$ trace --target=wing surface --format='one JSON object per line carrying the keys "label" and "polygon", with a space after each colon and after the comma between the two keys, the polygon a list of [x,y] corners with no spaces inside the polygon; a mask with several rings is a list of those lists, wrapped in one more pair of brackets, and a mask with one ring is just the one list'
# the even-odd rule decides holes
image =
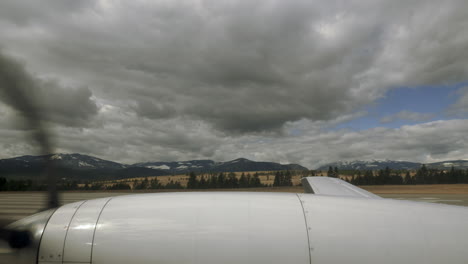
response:
{"label": "wing surface", "polygon": [[342,180],[337,178],[323,177],[306,177],[301,179],[305,192],[306,193],[310,193],[318,195],[343,196],[348,197],[352,197],[372,199],[384,199],[379,196],[357,187]]}

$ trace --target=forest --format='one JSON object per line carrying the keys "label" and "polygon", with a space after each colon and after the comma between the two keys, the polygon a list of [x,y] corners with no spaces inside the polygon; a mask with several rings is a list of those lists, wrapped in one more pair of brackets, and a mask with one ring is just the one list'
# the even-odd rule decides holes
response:
{"label": "forest", "polygon": [[[111,190],[140,190],[163,189],[225,189],[293,186],[293,177],[320,176],[324,174],[320,171],[308,171],[307,173],[295,171],[277,171],[271,173],[274,178],[273,184],[263,183],[259,176],[262,173],[242,173],[239,177],[234,173],[229,173],[207,174],[191,172],[187,174],[188,180],[186,186],[177,181],[172,180],[163,185],[156,176],[150,179],[146,177],[142,180],[133,180],[130,185],[128,182],[118,182],[111,184],[105,184],[99,182],[72,180],[61,179],[57,184],[58,190],[65,191],[75,190],[88,191]],[[338,168],[333,168],[331,166],[325,176],[342,179],[354,185],[404,185],[427,184],[468,184],[468,170],[456,169],[453,166],[450,170],[430,169],[423,165],[417,171],[403,170],[393,170],[389,168],[374,171],[372,170],[361,170],[340,172]],[[0,177],[0,191],[44,191],[48,189],[44,182],[22,179],[17,180]]]}

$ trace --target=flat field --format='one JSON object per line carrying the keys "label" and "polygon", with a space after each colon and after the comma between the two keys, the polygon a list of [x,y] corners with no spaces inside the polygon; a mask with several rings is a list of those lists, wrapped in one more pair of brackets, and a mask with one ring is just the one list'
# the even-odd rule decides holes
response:
{"label": "flat field", "polygon": [[468,184],[434,184],[432,185],[383,185],[363,186],[359,186],[359,187],[371,192],[379,195],[382,194],[468,194]]}
{"label": "flat field", "polygon": [[[116,183],[125,183],[133,187],[136,182],[142,181],[146,179],[151,180],[157,178],[159,182],[163,185],[165,185],[171,181],[175,182],[179,182],[182,186],[186,186],[190,176],[183,174],[179,175],[155,176],[142,177],[134,178],[129,178],[117,180],[103,181],[98,181],[98,183],[101,183],[106,186],[110,186]],[[247,176],[248,175],[252,176],[256,173],[259,173],[259,178],[262,184],[273,185],[276,171],[257,171],[259,172],[251,171],[253,172],[233,172],[236,176],[239,179],[243,173]],[[299,185],[302,176],[296,175],[292,176],[292,185]],[[198,174],[197,179],[200,180],[203,176],[207,181],[211,175],[205,174],[202,176]],[[231,173],[225,173],[226,176]]]}

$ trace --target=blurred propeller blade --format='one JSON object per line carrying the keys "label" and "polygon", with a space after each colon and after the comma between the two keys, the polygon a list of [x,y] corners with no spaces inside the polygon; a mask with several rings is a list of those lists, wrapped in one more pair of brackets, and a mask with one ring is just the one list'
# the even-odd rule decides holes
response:
{"label": "blurred propeller blade", "polygon": [[[44,209],[55,208],[59,206],[59,202],[56,183],[56,177],[54,173],[54,163],[47,154],[53,153],[53,150],[49,134],[42,121],[44,117],[44,113],[41,108],[39,102],[36,102],[34,95],[38,89],[35,79],[25,70],[24,66],[13,59],[0,52],[0,100],[16,110],[24,116],[31,133],[32,138],[39,144],[41,154],[44,155],[45,172],[48,186],[48,199]],[[28,246],[30,242],[30,235],[29,231],[18,231],[0,227],[0,239],[7,240],[12,248],[20,248]]]}

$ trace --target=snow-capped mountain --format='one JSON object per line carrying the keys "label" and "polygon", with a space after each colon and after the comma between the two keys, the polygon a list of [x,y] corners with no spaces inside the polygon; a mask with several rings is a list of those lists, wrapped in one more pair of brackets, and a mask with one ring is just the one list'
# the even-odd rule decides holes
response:
{"label": "snow-capped mountain", "polygon": [[231,161],[218,163],[214,166],[213,171],[225,172],[236,171],[265,171],[288,170],[309,170],[301,165],[295,164],[282,164],[271,162],[260,162],[252,161],[244,158],[240,158]]}
{"label": "snow-capped mountain", "polygon": [[63,167],[71,169],[121,169],[126,167],[126,165],[106,160],[101,159],[94,157],[75,153],[73,154],[52,154],[41,156],[30,156],[30,155],[0,160],[0,167],[4,168],[9,167],[18,169],[21,168],[29,168],[40,167],[44,165],[46,159],[50,160],[55,162],[55,166]]}
{"label": "snow-capped mountain", "polygon": [[98,158],[86,155],[78,154],[58,154],[50,155],[49,159],[54,160],[59,164],[68,168],[83,169],[122,169],[128,166],[116,162],[105,160]]}
{"label": "snow-capped mountain", "polygon": [[417,163],[405,161],[383,160],[371,160],[367,161],[359,160],[353,161],[340,161],[327,164],[320,167],[316,170],[328,170],[330,166],[334,169],[336,167],[341,170],[375,170],[384,169],[388,166],[390,169],[411,170],[418,169],[421,165],[421,163]]}
{"label": "snow-capped mountain", "polygon": [[0,160],[0,177],[11,177],[36,178],[41,176],[47,160],[53,161],[54,167],[54,171],[60,178],[77,179],[84,179],[95,180],[137,177],[165,175],[167,172],[162,170],[146,168],[130,167],[127,165],[90,156],[74,153],[76,154],[52,154],[40,156],[30,156],[30,155]]}
{"label": "snow-capped mountain", "polygon": [[308,170],[304,167],[296,164],[282,164],[271,162],[260,162],[252,161],[244,158],[241,158],[230,161],[224,162],[217,162],[210,160],[197,160],[174,162],[149,162],[133,164],[132,166],[151,168],[155,168],[168,171],[172,173],[183,173],[191,171],[199,172],[228,172],[251,171],[264,171],[287,170]]}
{"label": "snow-capped mountain", "polygon": [[449,160],[451,161],[446,161],[431,163],[425,165],[429,168],[447,169],[451,169],[449,168],[453,167],[456,169],[468,169],[468,160]]}
{"label": "snow-capped mountain", "polygon": [[[324,171],[328,170],[330,166],[334,169],[336,167],[341,170],[377,170],[384,169],[388,166],[390,169],[405,170],[415,170],[421,167],[423,163],[410,162],[406,161],[382,160],[371,160],[369,161],[357,160],[355,161],[340,161],[327,164],[320,167],[316,170],[320,170]],[[425,163],[426,167],[430,168],[446,170],[451,168],[452,166],[456,169],[468,169],[468,160],[454,160],[450,161],[444,161],[432,163]]]}
{"label": "snow-capped mountain", "polygon": [[183,173],[187,171],[203,171],[213,167],[216,163],[211,160],[189,160],[191,161],[169,162],[149,162],[137,163],[130,166],[137,167],[142,167],[154,169],[158,169],[168,171],[171,173]]}
{"label": "snow-capped mountain", "polygon": [[270,162],[257,162],[242,158],[226,162],[217,162],[210,160],[199,160],[168,162],[150,162],[138,163],[131,165],[127,165],[90,156],[74,153],[76,154],[52,154],[41,156],[24,156],[0,160],[0,177],[12,177],[35,178],[40,176],[45,167],[46,160],[53,161],[55,169],[54,170],[57,175],[62,178],[84,179],[95,180],[127,178],[165,175],[174,174],[180,174],[192,171],[199,172],[226,172],[249,171],[301,170],[306,170],[308,169],[296,164],[286,164],[286,165]]}
{"label": "snow-capped mountain", "polygon": [[[39,176],[43,170],[45,165],[45,160],[49,160],[54,161],[55,170],[59,177],[94,180],[99,179],[109,179],[139,177],[154,176],[186,173],[191,171],[198,172],[231,172],[254,171],[300,170],[307,170],[307,168],[297,164],[282,164],[271,162],[259,162],[241,158],[224,162],[216,162],[212,160],[198,160],[163,162],[145,162],[128,165],[102,159],[90,156],[74,153],[76,154],[51,154],[43,156],[32,156],[30,155],[6,159],[0,159],[0,177],[13,177],[34,178]],[[340,161],[324,165],[318,168],[318,170],[327,171],[330,166],[333,168],[337,167],[340,170],[378,170],[386,168],[404,170],[414,170],[420,168],[423,164],[414,162],[387,160],[357,160],[353,161]],[[438,169],[449,170],[452,166],[456,169],[468,169],[468,160],[452,160],[425,164],[429,168],[434,168]]]}

